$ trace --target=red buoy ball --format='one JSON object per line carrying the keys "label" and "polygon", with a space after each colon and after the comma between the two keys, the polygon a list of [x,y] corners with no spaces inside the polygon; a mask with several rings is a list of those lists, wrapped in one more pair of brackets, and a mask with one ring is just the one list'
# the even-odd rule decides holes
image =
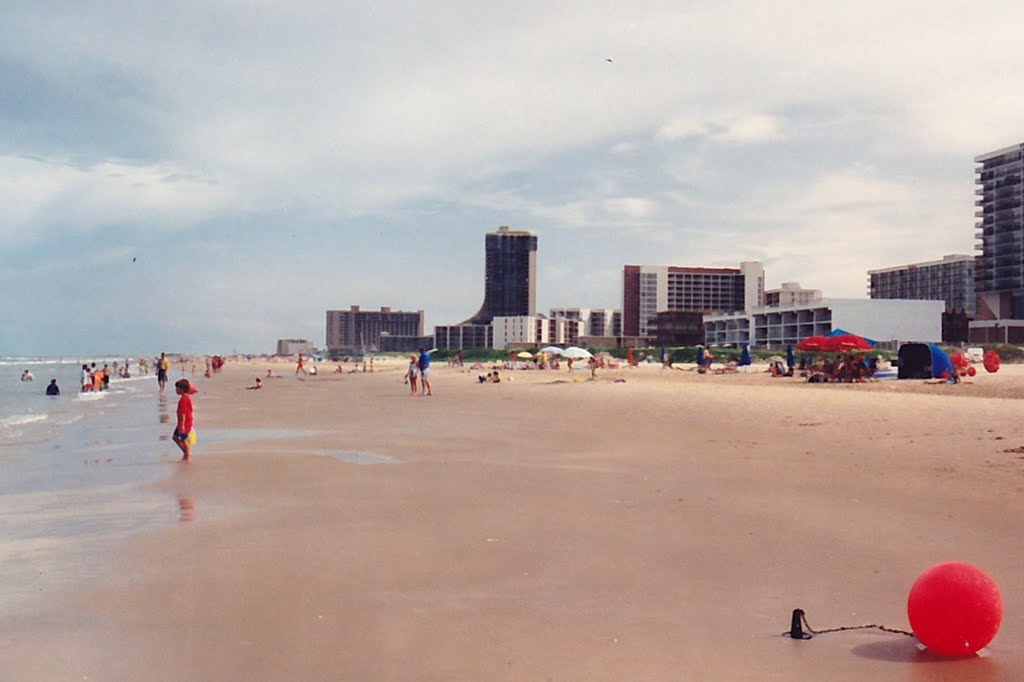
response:
{"label": "red buoy ball", "polygon": [[935,565],[921,574],[914,583],[908,596],[907,611],[910,624],[915,636],[933,652],[947,656],[967,656],[975,653],[990,643],[1000,627],[1002,616],[1002,602],[997,586],[983,571],[969,564],[956,562]]}

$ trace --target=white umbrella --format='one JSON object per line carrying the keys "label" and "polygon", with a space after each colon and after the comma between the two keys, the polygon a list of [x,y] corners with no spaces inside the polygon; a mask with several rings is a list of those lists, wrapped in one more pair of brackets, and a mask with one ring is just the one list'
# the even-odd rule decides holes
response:
{"label": "white umbrella", "polygon": [[549,354],[561,354],[564,352],[561,348],[553,346],[549,346],[541,349],[539,352]]}
{"label": "white umbrella", "polygon": [[577,347],[570,347],[562,351],[562,356],[566,358],[577,359],[585,359],[593,357],[591,353],[585,349]]}

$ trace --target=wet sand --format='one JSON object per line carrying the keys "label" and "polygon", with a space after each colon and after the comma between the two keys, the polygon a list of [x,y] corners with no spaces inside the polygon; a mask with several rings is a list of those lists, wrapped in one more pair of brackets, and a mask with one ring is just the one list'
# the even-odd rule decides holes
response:
{"label": "wet sand", "polygon": [[[290,365],[278,365],[262,391],[243,390],[266,366],[233,364],[198,387],[196,458],[160,486],[179,500],[178,523],[134,540],[112,559],[109,581],[41,602],[5,619],[0,679],[61,680],[306,680],[1015,680],[1024,679],[1020,514],[1024,511],[1024,370],[1013,366],[960,387],[893,381],[867,385],[811,385],[758,373],[718,376],[648,367],[604,372],[592,383],[587,372],[508,372],[502,385],[478,385],[473,372],[434,368],[432,397],[410,397],[401,380],[405,363],[392,362],[373,373],[296,378]],[[983,568],[1001,588],[1004,624],[984,657],[942,661],[918,650],[912,637],[869,631],[827,634],[810,641],[783,639],[793,608],[802,608],[816,629],[876,623],[906,630],[905,598],[914,579],[931,564],[963,560]]]}

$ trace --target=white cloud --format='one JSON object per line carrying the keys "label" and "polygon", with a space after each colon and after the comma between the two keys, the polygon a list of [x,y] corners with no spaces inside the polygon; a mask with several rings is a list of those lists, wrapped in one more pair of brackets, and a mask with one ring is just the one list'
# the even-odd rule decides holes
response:
{"label": "white cloud", "polygon": [[680,140],[692,138],[707,138],[712,140],[739,143],[758,143],[777,139],[782,136],[781,121],[776,117],[770,115],[753,113],[754,114],[727,115],[705,120],[700,120],[689,117],[678,117],[658,128],[656,138],[668,140]]}
{"label": "white cloud", "polygon": [[57,229],[85,232],[111,225],[135,225],[144,230],[188,227],[230,206],[231,192],[212,180],[171,163],[137,165],[118,161],[106,161],[86,166],[76,166],[65,160],[44,159],[14,156],[0,156],[0,228],[8,238],[26,242],[39,232]]}

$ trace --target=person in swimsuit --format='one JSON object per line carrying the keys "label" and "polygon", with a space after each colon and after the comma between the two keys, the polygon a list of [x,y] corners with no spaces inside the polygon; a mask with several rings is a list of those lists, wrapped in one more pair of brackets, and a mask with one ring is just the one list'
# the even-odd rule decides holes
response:
{"label": "person in swimsuit", "polygon": [[157,364],[157,375],[159,387],[159,392],[163,394],[168,378],[169,361],[166,357],[165,353],[162,352]]}
{"label": "person in swimsuit", "polygon": [[182,460],[186,462],[191,460],[190,451],[190,433],[193,427],[193,408],[190,396],[195,390],[187,379],[181,379],[175,383],[176,393],[180,396],[177,407],[177,420],[175,429],[171,439],[176,443],[183,453]]}

